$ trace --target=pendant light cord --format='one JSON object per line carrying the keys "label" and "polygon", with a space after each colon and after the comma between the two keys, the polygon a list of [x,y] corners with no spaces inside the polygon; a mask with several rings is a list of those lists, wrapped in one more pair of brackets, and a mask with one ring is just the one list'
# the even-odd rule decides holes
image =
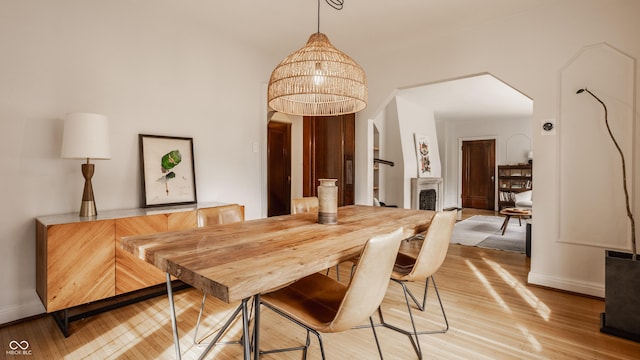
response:
{"label": "pendant light cord", "polygon": [[[325,0],[327,4],[336,10],[342,10],[344,5],[344,0]],[[317,22],[317,33],[320,33],[320,0],[318,0]]]}

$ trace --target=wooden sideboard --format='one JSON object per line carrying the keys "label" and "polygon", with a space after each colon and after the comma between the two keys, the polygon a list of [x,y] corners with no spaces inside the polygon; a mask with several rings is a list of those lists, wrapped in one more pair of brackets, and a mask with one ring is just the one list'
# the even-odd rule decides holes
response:
{"label": "wooden sideboard", "polygon": [[36,217],[36,290],[48,313],[54,313],[78,306],[132,292],[165,283],[165,273],[160,270],[120,249],[120,239],[125,236],[136,235],[144,235],[169,231],[189,229],[197,226],[197,209],[228,205],[221,203],[210,203],[188,206],[102,211],[96,217],[81,218],[76,213]]}

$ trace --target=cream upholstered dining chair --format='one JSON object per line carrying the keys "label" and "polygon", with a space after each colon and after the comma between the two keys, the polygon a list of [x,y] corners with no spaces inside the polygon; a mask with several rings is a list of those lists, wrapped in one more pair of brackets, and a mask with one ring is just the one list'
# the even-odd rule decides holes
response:
{"label": "cream upholstered dining chair", "polygon": [[[435,214],[426,232],[422,245],[416,258],[410,256],[403,253],[398,253],[394,269],[391,275],[391,280],[401,285],[404,293],[407,309],[413,330],[403,329],[385,322],[381,310],[379,312],[382,324],[386,327],[402,333],[408,336],[419,358],[422,359],[422,353],[419,342],[418,335],[436,333],[443,333],[449,330],[449,325],[438,289],[435,282],[434,275],[445,260],[458,211],[440,211]],[[433,284],[445,324],[444,328],[433,331],[417,331],[409,301],[410,297],[420,311],[424,311],[427,298],[427,292],[430,278]],[[406,286],[406,282],[424,282],[425,286],[422,302],[418,301]]]}
{"label": "cream upholstered dining chair", "polygon": [[244,221],[244,209],[241,205],[235,204],[229,204],[231,205],[226,205],[214,207],[198,209],[197,212],[197,223],[198,227],[202,227],[220,224],[224,224]]}
{"label": "cream upholstered dining chair", "polygon": [[[400,228],[388,234],[372,237],[366,244],[360,256],[360,261],[348,286],[320,273],[312,274],[276,291],[261,295],[262,304],[307,330],[306,344],[302,347],[265,351],[260,353],[268,353],[292,350],[303,350],[303,359],[306,355],[310,342],[309,333],[313,332],[317,337],[320,347],[322,358],[326,359],[320,332],[325,333],[343,332],[363,323],[368,317],[381,359],[382,354],[371,316],[380,305],[385,295],[403,234],[403,230]],[[259,314],[255,315],[259,335]]]}
{"label": "cream upholstered dining chair", "polygon": [[[198,227],[204,227],[245,221],[244,220],[244,210],[243,206],[236,204],[231,204],[222,206],[198,209],[196,213],[197,215],[197,223]],[[200,344],[197,339],[197,336],[206,301],[207,296],[206,291],[203,295],[202,301],[194,333],[194,344]]]}
{"label": "cream upholstered dining chair", "polygon": [[302,198],[298,198],[292,199],[291,209],[291,213],[294,214],[310,212],[314,212],[318,210],[319,204],[317,197],[304,197]]}

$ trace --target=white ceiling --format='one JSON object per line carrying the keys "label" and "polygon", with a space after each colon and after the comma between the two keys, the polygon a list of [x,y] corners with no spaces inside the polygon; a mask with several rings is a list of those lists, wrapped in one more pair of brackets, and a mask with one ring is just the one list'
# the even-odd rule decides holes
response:
{"label": "white ceiling", "polygon": [[488,119],[496,120],[501,119],[509,119],[528,120],[533,114],[533,101],[529,98],[491,75],[485,74],[481,75],[400,90],[397,95],[432,110],[437,120],[471,119],[470,118],[481,120]]}
{"label": "white ceiling", "polygon": [[[344,0],[343,10],[335,10],[320,0],[320,31],[326,34],[337,48],[347,53],[355,59],[365,58],[375,52],[375,44],[382,45],[399,41],[424,40],[514,15],[551,5],[561,0]],[[175,3],[167,0],[164,5],[175,7],[174,11],[185,11],[186,15],[222,30],[232,39],[272,54],[275,59],[281,59],[304,45],[310,35],[318,30],[318,0],[275,0],[265,1],[247,0],[221,1],[201,0]],[[402,93],[416,101],[426,103],[442,118],[455,117],[473,113],[477,116],[509,116],[516,114],[532,113],[531,100],[490,76],[473,79],[466,79],[407,90]]]}
{"label": "white ceiling", "polygon": [[[320,0],[320,32],[325,33],[336,47],[350,54],[362,54],[374,44],[383,44],[413,37],[421,39],[430,38],[472,27],[498,19],[537,9],[562,0],[344,0],[343,10],[334,10],[324,0]],[[227,33],[236,40],[245,42],[283,57],[303,46],[309,36],[318,30],[318,0],[246,0],[222,1],[200,0],[192,1],[168,2],[169,6],[175,6]]]}

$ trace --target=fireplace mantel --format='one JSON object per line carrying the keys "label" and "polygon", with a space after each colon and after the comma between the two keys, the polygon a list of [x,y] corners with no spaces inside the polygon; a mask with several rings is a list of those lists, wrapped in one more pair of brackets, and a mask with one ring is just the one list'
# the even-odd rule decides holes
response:
{"label": "fireplace mantel", "polygon": [[439,177],[427,177],[423,178],[411,178],[411,209],[419,209],[420,199],[420,191],[432,189],[436,191],[436,211],[442,211],[443,207],[443,179]]}

